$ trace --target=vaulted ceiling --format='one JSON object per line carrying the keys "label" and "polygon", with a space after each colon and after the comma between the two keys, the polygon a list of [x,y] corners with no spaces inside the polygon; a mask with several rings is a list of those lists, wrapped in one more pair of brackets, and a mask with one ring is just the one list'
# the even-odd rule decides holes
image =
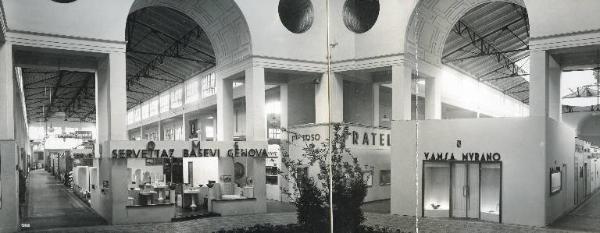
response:
{"label": "vaulted ceiling", "polygon": [[192,19],[180,12],[166,7],[147,7],[134,12],[129,15],[126,28],[127,50],[127,79],[128,109],[155,96],[171,87],[181,83],[193,75],[215,66],[215,55],[212,45],[204,31]]}
{"label": "vaulted ceiling", "polygon": [[456,23],[446,41],[442,57],[442,63],[467,73],[484,83],[497,89],[525,103],[529,102],[529,83],[528,79],[529,71],[529,27],[528,16],[525,8],[515,4],[500,2],[493,2],[480,5],[467,13]]}

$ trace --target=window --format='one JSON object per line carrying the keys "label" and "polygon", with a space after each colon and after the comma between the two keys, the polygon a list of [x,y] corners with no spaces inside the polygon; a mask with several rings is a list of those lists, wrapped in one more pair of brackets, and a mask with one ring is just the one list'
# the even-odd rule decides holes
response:
{"label": "window", "polygon": [[266,184],[275,185],[279,184],[278,183],[278,171],[277,167],[271,166],[266,166]]}
{"label": "window", "polygon": [[186,90],[185,91],[186,96],[185,100],[186,104],[191,103],[198,100],[199,95],[198,94],[198,81],[196,80],[192,80],[188,82],[187,82],[185,86]]}
{"label": "window", "polygon": [[277,128],[269,128],[268,131],[268,138],[271,139],[280,139],[281,133],[281,129]]}
{"label": "window", "polygon": [[159,100],[157,99],[153,99],[155,100],[151,100],[149,104],[149,117],[150,117],[154,116],[158,114]]}
{"label": "window", "polygon": [[271,101],[273,102],[268,102],[265,107],[266,107],[266,113],[269,114],[280,114],[281,112],[281,105],[280,101]]}
{"label": "window", "polygon": [[134,123],[134,114],[133,110],[129,110],[128,113],[127,120],[129,125],[130,124]]}
{"label": "window", "polygon": [[169,93],[166,93],[160,96],[160,113],[162,113],[166,112],[170,109],[169,105],[170,99]]}
{"label": "window", "polygon": [[149,115],[149,107],[148,103],[144,103],[141,108],[141,116],[142,120],[147,119]]}
{"label": "window", "polygon": [[205,132],[206,138],[214,138],[214,128],[211,126],[206,126],[205,128]]}
{"label": "window", "polygon": [[141,114],[141,110],[140,107],[136,107],[134,110],[134,122],[136,122],[140,121]]}
{"label": "window", "polygon": [[242,81],[233,81],[233,88],[235,88],[243,85],[245,83]]}
{"label": "window", "polygon": [[201,82],[202,88],[202,98],[207,98],[205,97],[211,96],[215,94],[216,79],[216,75],[213,73],[211,73],[204,77],[203,77]]}
{"label": "window", "polygon": [[390,185],[391,183],[391,170],[381,170],[380,173],[380,185]]}
{"label": "window", "polygon": [[183,95],[182,97],[183,91],[184,90],[180,87],[175,89],[171,92],[171,108],[177,108],[181,106],[182,105],[182,101]]}

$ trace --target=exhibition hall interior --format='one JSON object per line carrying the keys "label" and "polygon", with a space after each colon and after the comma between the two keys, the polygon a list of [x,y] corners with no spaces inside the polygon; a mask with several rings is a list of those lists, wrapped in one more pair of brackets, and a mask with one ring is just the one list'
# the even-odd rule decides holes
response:
{"label": "exhibition hall interior", "polygon": [[0,232],[421,232],[600,232],[600,13],[600,0],[207,0],[0,0]]}

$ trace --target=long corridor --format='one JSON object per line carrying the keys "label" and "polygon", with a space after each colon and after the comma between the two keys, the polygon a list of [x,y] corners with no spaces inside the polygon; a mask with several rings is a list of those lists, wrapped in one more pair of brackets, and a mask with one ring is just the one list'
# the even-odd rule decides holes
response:
{"label": "long corridor", "polygon": [[25,225],[29,224],[31,230],[64,227],[70,227],[104,225],[105,221],[69,190],[59,180],[54,178],[51,174],[43,170],[35,170],[30,173],[30,179],[28,185],[28,198],[27,217],[22,221]]}
{"label": "long corridor", "polygon": [[577,230],[582,231],[599,232],[600,226],[600,192],[596,192],[592,197],[579,207],[570,213],[554,222],[551,227],[553,228],[569,230]]}

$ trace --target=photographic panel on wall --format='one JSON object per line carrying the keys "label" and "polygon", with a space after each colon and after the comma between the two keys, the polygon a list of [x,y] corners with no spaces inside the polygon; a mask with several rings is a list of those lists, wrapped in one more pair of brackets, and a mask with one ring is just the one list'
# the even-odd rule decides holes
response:
{"label": "photographic panel on wall", "polygon": [[391,170],[381,170],[380,172],[380,176],[379,178],[380,182],[380,186],[390,185],[391,183]]}
{"label": "photographic panel on wall", "polygon": [[550,187],[550,195],[555,194],[561,191],[562,187],[562,173],[560,167],[555,167],[557,168],[550,168],[550,182],[551,180]]}
{"label": "photographic panel on wall", "polygon": [[364,179],[367,186],[368,187],[372,187],[373,185],[373,181],[374,171],[372,167],[370,170],[364,170],[363,173],[363,179]]}

